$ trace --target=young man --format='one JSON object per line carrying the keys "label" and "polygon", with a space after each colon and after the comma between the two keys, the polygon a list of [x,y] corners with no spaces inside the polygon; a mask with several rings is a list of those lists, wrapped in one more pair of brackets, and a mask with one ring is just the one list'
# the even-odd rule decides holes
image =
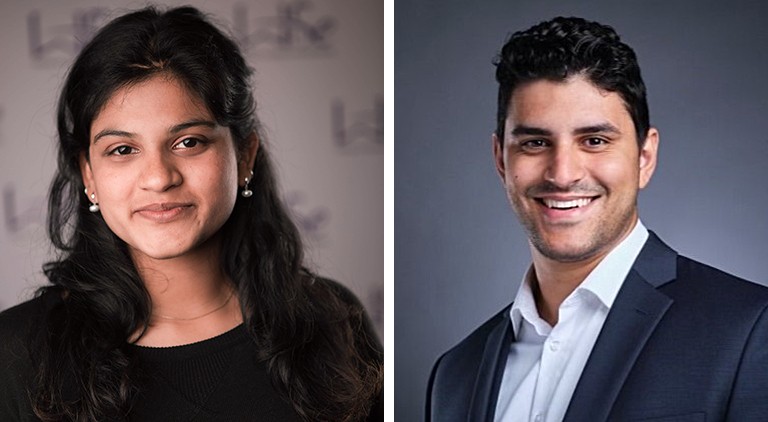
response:
{"label": "young man", "polygon": [[437,361],[429,383],[427,419],[434,421],[723,421],[755,421],[768,419],[768,289],[736,278],[679,255],[639,222],[636,202],[638,191],[648,185],[656,165],[659,133],[650,126],[645,88],[634,53],[610,27],[576,18],[557,18],[513,35],[500,52],[496,74],[499,85],[497,128],[492,140],[496,167],[513,209],[527,231],[533,261],[513,302]]}

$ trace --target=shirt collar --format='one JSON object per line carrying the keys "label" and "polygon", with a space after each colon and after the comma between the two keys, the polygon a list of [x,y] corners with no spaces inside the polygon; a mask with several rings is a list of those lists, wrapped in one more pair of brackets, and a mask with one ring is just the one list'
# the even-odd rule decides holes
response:
{"label": "shirt collar", "polygon": [[531,324],[539,335],[548,335],[552,328],[539,316],[536,306],[531,287],[531,282],[534,276],[534,270],[532,264],[525,275],[513,303],[510,313],[515,337],[519,338],[522,321],[524,320]]}
{"label": "shirt collar", "polygon": [[[618,245],[596,266],[579,286],[569,296],[566,301],[582,290],[589,292],[596,296],[604,306],[610,309],[625,279],[650,234],[639,219],[635,226],[627,237]],[[532,264],[525,275],[510,310],[510,315],[515,336],[518,336],[522,320],[524,319],[534,326],[539,334],[547,334],[551,328],[540,317],[537,310],[530,285],[534,272]]]}

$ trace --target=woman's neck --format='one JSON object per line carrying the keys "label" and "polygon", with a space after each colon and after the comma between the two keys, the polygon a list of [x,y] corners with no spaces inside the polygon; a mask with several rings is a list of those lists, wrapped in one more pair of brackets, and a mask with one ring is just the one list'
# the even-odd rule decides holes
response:
{"label": "woman's neck", "polygon": [[152,301],[149,327],[135,343],[142,346],[167,347],[192,343],[213,337],[229,330],[243,322],[235,287],[221,268],[217,243],[171,259],[155,260],[145,256],[133,255],[134,261]]}

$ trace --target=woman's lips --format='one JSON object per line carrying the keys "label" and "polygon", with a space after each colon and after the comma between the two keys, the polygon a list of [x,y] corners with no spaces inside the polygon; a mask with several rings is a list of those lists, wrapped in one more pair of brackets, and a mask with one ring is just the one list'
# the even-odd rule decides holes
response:
{"label": "woman's lips", "polygon": [[134,212],[144,218],[153,221],[153,222],[164,223],[173,221],[181,217],[185,214],[192,208],[192,204],[182,203],[155,203],[139,208]]}

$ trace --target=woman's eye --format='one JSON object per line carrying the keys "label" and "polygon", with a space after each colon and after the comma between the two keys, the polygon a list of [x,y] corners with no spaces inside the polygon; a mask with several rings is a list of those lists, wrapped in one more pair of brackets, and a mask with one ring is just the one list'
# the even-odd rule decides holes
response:
{"label": "woman's eye", "polygon": [[126,145],[122,145],[113,149],[110,153],[110,155],[127,155],[131,154],[135,151],[134,148]]}
{"label": "woman's eye", "polygon": [[176,148],[185,149],[194,147],[201,143],[200,139],[194,138],[186,138],[179,142],[176,146]]}

